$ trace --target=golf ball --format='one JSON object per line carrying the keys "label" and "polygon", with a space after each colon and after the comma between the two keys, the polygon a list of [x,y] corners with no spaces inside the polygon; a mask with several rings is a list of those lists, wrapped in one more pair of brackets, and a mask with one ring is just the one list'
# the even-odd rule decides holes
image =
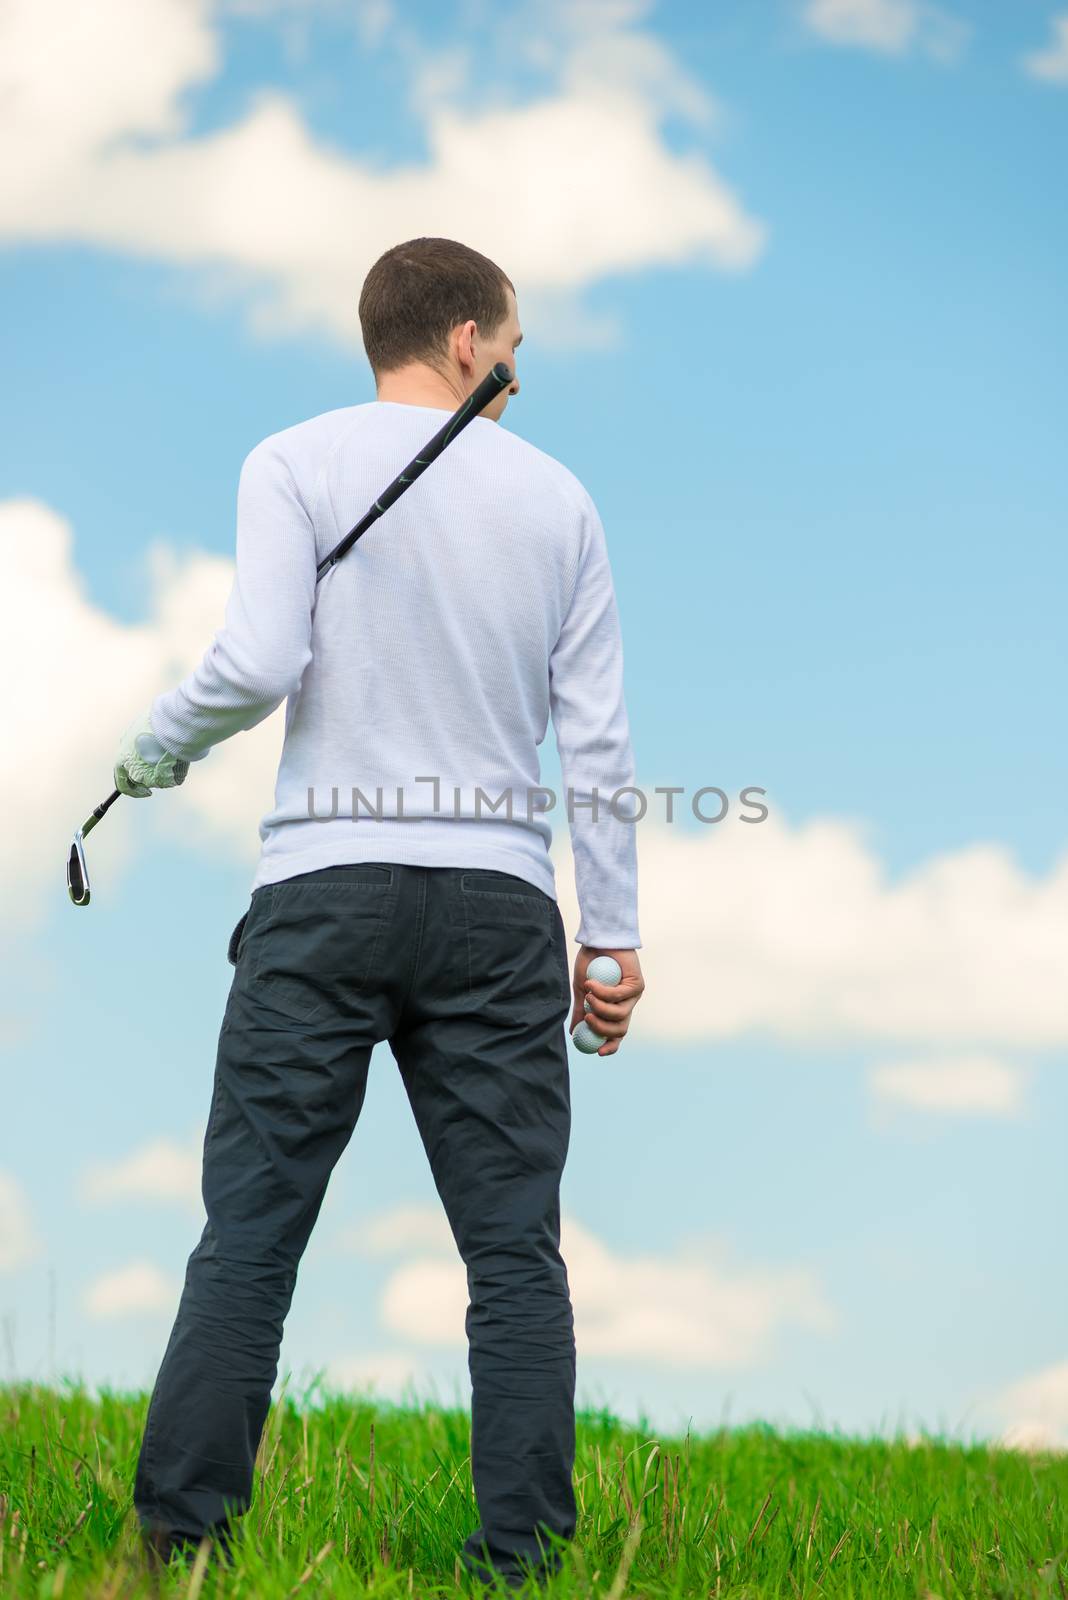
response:
{"label": "golf ball", "polygon": [[607,986],[614,986],[620,982],[622,975],[621,967],[615,959],[610,956],[603,955],[594,958],[589,964],[586,975],[589,979]]}
{"label": "golf ball", "polygon": [[[618,962],[610,956],[598,956],[591,961],[587,969],[586,976],[597,982],[612,987],[620,981],[622,972]],[[581,1053],[595,1054],[605,1042],[604,1037],[596,1033],[586,1020],[581,1020],[571,1036],[573,1044]],[[584,1003],[588,1010],[588,1002]]]}

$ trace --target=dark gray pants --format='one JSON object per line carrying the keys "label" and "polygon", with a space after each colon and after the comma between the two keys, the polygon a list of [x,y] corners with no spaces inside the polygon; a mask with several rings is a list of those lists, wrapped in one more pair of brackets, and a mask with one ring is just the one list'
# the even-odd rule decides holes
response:
{"label": "dark gray pants", "polygon": [[225,1542],[225,1518],[249,1509],[256,1458],[298,1270],[333,1168],[352,1134],[363,1103],[372,1046],[390,1041],[468,1279],[467,1331],[472,1392],[471,1471],[481,1523],[462,1546],[462,1565],[478,1577],[520,1577],[524,1557],[540,1572],[558,1570],[561,1556],[543,1532],[569,1541],[577,1523],[573,1490],[575,1347],[568,1277],[559,1250],[559,1188],[570,1136],[570,1096],[565,1019],[572,1003],[566,936],[556,901],[520,878],[497,871],[375,863],[326,868],[257,889],[229,944],[235,971],[222,1025],[202,1164],[206,1227],[188,1262],[181,1302],[151,1400],[136,1473],[134,1503],[144,1531],[177,1544],[212,1530]]}

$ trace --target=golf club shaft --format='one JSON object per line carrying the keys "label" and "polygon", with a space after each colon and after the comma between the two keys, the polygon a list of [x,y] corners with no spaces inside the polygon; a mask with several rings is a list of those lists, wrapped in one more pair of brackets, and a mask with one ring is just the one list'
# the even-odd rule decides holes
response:
{"label": "golf club shaft", "polygon": [[90,817],[83,825],[81,831],[83,838],[97,823],[102,818],[113,803],[120,798],[121,791],[116,788],[105,801],[94,809]]}
{"label": "golf club shaft", "polygon": [[[371,507],[338,544],[317,566],[316,583],[337,564],[357,540],[404,492],[443,451],[452,440],[504,389],[513,381],[513,373],[506,363],[498,362],[449,419],[445,425],[377,498]],[[103,803],[96,807],[80,831],[82,840],[120,796],[120,791],[116,788]],[[68,874],[68,887],[73,897]]]}

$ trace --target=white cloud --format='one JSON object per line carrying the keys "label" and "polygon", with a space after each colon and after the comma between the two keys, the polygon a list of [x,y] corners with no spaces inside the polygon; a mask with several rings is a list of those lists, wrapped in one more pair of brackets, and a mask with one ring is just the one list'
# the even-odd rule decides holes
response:
{"label": "white cloud", "polygon": [[[801,1267],[769,1268],[731,1262],[718,1239],[692,1240],[671,1255],[614,1253],[584,1226],[566,1214],[561,1221],[561,1247],[571,1288],[577,1342],[586,1355],[697,1368],[743,1367],[763,1358],[773,1337],[788,1325],[828,1332],[836,1320],[817,1281]],[[380,1301],[381,1320],[391,1333],[422,1345],[463,1346],[468,1293],[466,1270],[459,1258],[444,1260],[437,1253],[416,1255],[397,1268],[385,1284]],[[401,1241],[411,1236],[412,1217],[406,1214],[396,1226],[388,1213],[378,1223]]]}
{"label": "white cloud", "polygon": [[1025,72],[1036,79],[1057,85],[1068,84],[1068,12],[1058,14],[1051,21],[1053,39],[1046,50],[1033,53],[1023,58],[1022,65]]}
{"label": "white cloud", "polygon": [[1019,1069],[994,1057],[976,1055],[956,1058],[881,1063],[869,1071],[869,1088],[878,1101],[923,1112],[1000,1117],[1015,1117],[1021,1112],[1023,1101],[1023,1075]]}
{"label": "white cloud", "polygon": [[[0,503],[0,551],[9,579],[0,590],[0,663],[6,683],[17,682],[31,659],[35,662],[37,694],[8,696],[0,771],[8,793],[21,793],[27,771],[46,775],[26,799],[18,828],[0,830],[0,869],[17,915],[5,919],[5,937],[20,938],[53,908],[46,891],[65,900],[61,860],[74,830],[111,791],[114,760],[122,728],[161,691],[181,680],[199,660],[223,621],[234,563],[200,552],[179,558],[157,544],[150,553],[151,593],[148,619],[135,625],[120,623],[92,602],[75,564],[70,521],[45,503],[24,497]],[[258,845],[253,819],[270,809],[285,716],[281,709],[250,733],[215,748],[183,788],[142,800],[121,799],[86,841],[94,899],[112,898],[136,845],[158,830],[206,843],[211,838],[246,854],[251,874]],[[41,617],[49,618],[49,650],[39,650]]]}
{"label": "white cloud", "polygon": [[424,1369],[408,1357],[390,1350],[359,1352],[327,1363],[325,1375],[327,1384],[331,1387],[344,1390],[375,1391],[380,1397],[399,1402],[405,1389],[412,1383],[418,1388],[425,1377]]}
{"label": "white cloud", "polygon": [[42,1246],[35,1232],[28,1198],[21,1183],[10,1173],[0,1170],[0,1271],[13,1271],[31,1262],[40,1254]]}
{"label": "white cloud", "polygon": [[582,1349],[592,1354],[627,1359],[650,1359],[688,1367],[745,1367],[764,1357],[770,1339],[787,1325],[828,1333],[837,1322],[819,1284],[805,1268],[769,1268],[730,1262],[725,1249],[715,1240],[687,1245],[670,1256],[614,1254],[589,1231],[569,1220],[565,1244]]}
{"label": "white cloud", "polygon": [[[820,817],[793,827],[773,810],[767,820],[750,826],[731,818],[695,832],[645,821],[637,823],[642,967],[648,984],[632,1025],[635,1038],[686,1042],[760,1033],[799,1043],[894,1041],[940,1047],[1043,1049],[1068,1041],[1068,991],[1063,981],[1063,952],[1068,946],[1068,853],[1042,878],[1022,872],[1007,849],[991,841],[932,856],[891,882],[885,866],[865,844],[862,823]],[[558,890],[565,926],[573,933],[579,915],[569,858],[556,854]]]}
{"label": "white cloud", "polygon": [[[315,12],[325,15],[331,20],[353,26],[364,48],[374,49],[381,43],[387,32],[395,24],[395,10],[391,0],[219,0],[218,10],[223,14],[269,21],[281,19],[286,23],[297,21],[307,23]],[[311,36],[306,27],[301,37],[304,41]]]}
{"label": "white cloud", "polygon": [[178,1203],[197,1211],[202,1211],[201,1178],[203,1133],[184,1146],[167,1137],[153,1139],[139,1146],[127,1156],[116,1161],[95,1163],[86,1168],[80,1180],[80,1196],[91,1205],[131,1199]]}
{"label": "white cloud", "polygon": [[[8,225],[15,219],[32,237],[35,215],[42,221],[65,204],[73,219],[86,213],[74,185],[89,156],[105,153],[114,140],[133,133],[144,139],[175,138],[187,122],[180,97],[190,88],[218,74],[222,61],[206,0],[100,0],[90,8],[59,0],[8,0],[0,14],[0,57],[4,92],[0,97],[0,147],[8,153],[2,169],[3,216]],[[36,211],[32,189],[38,182],[45,186]]]}
{"label": "white cloud", "polygon": [[[562,299],[576,305],[584,288],[610,275],[695,262],[737,272],[751,266],[763,250],[765,232],[699,152],[678,153],[664,140],[660,124],[670,111],[691,121],[707,121],[712,101],[654,36],[633,29],[639,9],[579,8],[580,25],[562,23],[566,8],[545,11],[554,85],[533,100],[458,106],[447,78],[429,90],[432,54],[401,29],[398,44],[411,76],[414,114],[424,119],[428,159],[384,170],[377,152],[365,159],[314,137],[293,100],[273,85],[255,91],[243,116],[204,135],[191,135],[188,92],[221,72],[221,49],[208,0],[99,0],[86,12],[60,0],[11,0],[0,14],[0,57],[5,63],[6,92],[0,99],[0,148],[19,154],[0,166],[0,236],[12,241],[76,241],[194,269],[210,294],[241,294],[253,328],[266,335],[314,329],[359,350],[357,302],[363,275],[384,248],[418,234],[458,235],[500,262],[517,282],[527,332],[552,340]],[[568,337],[581,336],[581,316],[573,309]],[[594,344],[606,337],[603,323],[591,331]],[[523,199],[501,208],[504,191]]]}
{"label": "white cloud", "polygon": [[900,56],[918,48],[935,59],[950,61],[956,59],[964,48],[971,28],[963,20],[924,0],[808,0],[801,14],[803,22],[809,30],[827,42],[837,46],[866,49],[880,54]]}
{"label": "white cloud", "polygon": [[494,18],[498,55],[505,61],[512,54],[559,78],[561,88],[579,95],[593,86],[640,93],[649,111],[664,116],[673,115],[705,128],[722,125],[726,110],[699,79],[689,73],[680,59],[653,33],[639,29],[652,10],[651,0],[618,4],[613,0],[528,0]]}
{"label": "white cloud", "polygon": [[442,1208],[407,1204],[374,1216],[361,1223],[341,1230],[334,1241],[335,1247],[349,1253],[371,1258],[399,1254],[405,1252],[435,1253],[455,1259],[457,1254],[456,1245],[448,1221]]}
{"label": "white cloud", "polygon": [[173,1281],[153,1263],[138,1259],[121,1268],[102,1274],[91,1283],[84,1295],[84,1304],[89,1317],[98,1320],[107,1320],[176,1310],[180,1291]]}
{"label": "white cloud", "polygon": [[992,1402],[993,1410],[1005,1423],[1002,1439],[1005,1444],[1024,1450],[1068,1450],[1068,1359],[1051,1365],[1008,1386]]}

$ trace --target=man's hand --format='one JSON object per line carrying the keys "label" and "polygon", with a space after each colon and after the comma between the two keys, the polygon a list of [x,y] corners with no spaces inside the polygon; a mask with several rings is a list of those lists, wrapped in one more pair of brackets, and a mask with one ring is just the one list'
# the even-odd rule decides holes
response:
{"label": "man's hand", "polygon": [[114,771],[115,786],[125,795],[138,798],[150,796],[152,789],[178,786],[184,781],[189,769],[188,761],[178,759],[165,750],[151,728],[148,710],[131,724],[121,736],[118,758]]}
{"label": "man's hand", "polygon": [[[605,1038],[606,1042],[596,1053],[604,1058],[617,1052],[629,1026],[631,1014],[645,987],[636,949],[605,950],[582,946],[576,956],[573,983],[575,1002],[568,1028],[569,1035],[583,1018],[595,1032]],[[608,955],[614,958],[621,968],[621,981],[613,987],[585,977],[589,964],[597,955]]]}

